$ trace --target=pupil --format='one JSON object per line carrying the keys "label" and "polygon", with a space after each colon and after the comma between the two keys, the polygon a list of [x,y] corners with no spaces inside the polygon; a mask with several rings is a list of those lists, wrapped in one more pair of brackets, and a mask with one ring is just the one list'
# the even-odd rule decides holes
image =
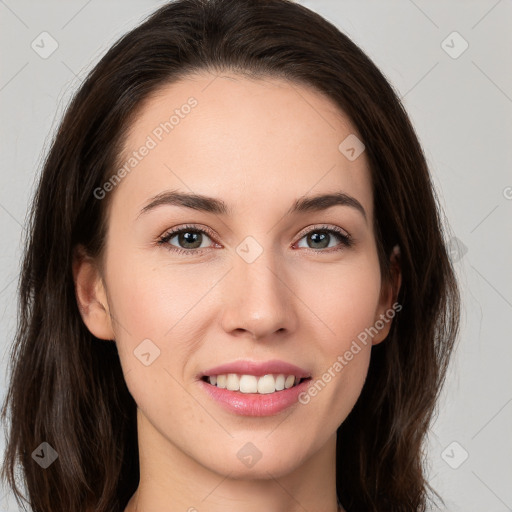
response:
{"label": "pupil", "polygon": [[[328,246],[328,234],[325,232],[320,231],[310,235],[310,239],[312,240],[314,244],[316,243],[320,243],[320,248],[324,248]],[[312,247],[315,248],[319,248],[319,246],[315,246],[317,247]]]}
{"label": "pupil", "polygon": [[192,247],[186,247],[189,248],[196,248],[200,247],[201,243],[200,237],[201,233],[185,232],[179,235],[179,240],[180,244],[191,244],[194,246]]}

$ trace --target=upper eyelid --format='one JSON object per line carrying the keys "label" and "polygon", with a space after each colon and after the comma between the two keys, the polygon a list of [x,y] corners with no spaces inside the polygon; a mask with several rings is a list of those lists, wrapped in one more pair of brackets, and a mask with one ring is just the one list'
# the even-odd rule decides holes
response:
{"label": "upper eyelid", "polygon": [[[194,231],[203,232],[212,239],[216,238],[214,232],[205,226],[201,225],[184,225],[184,226],[171,229],[163,234],[159,240],[172,238],[181,232]],[[350,239],[352,238],[351,234],[343,228],[333,225],[329,226],[325,224],[317,224],[315,225],[309,226],[300,231],[297,236],[299,240],[311,232],[324,230],[331,231],[339,235],[344,235]]]}
{"label": "upper eyelid", "polygon": [[344,234],[346,237],[351,238],[350,233],[345,229],[338,226],[331,225],[331,226],[324,224],[315,224],[317,225],[310,226],[301,230],[297,236],[300,236],[300,238],[311,232],[324,230],[328,231],[332,231],[338,234]]}
{"label": "upper eyelid", "polygon": [[190,231],[194,231],[203,232],[211,238],[215,238],[215,235],[213,231],[203,226],[187,226],[174,228],[167,231],[160,237],[160,239],[174,236],[182,232]]}

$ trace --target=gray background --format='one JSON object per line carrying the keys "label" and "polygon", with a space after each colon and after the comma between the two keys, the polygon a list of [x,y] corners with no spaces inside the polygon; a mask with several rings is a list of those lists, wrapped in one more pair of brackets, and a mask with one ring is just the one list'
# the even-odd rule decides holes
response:
{"label": "gray background", "polygon": [[[429,439],[429,480],[446,500],[446,510],[453,512],[499,512],[512,510],[512,380],[511,376],[512,258],[512,176],[511,170],[512,100],[512,1],[435,1],[419,0],[373,1],[305,0],[300,2],[330,20],[362,47],[386,75],[402,98],[424,147],[452,232],[451,247],[463,293],[462,331],[439,406],[439,413]],[[56,1],[0,0],[0,40],[2,47],[0,82],[1,136],[0,197],[0,288],[1,398],[5,396],[7,354],[16,326],[16,283],[22,249],[21,238],[28,202],[34,191],[34,180],[65,105],[84,77],[114,41],[164,2],[147,0],[111,1]],[[4,490],[0,495],[0,511],[16,511],[13,498]],[[31,47],[32,41],[40,53],[51,49],[51,38],[39,35],[46,30],[59,46],[45,59]]]}

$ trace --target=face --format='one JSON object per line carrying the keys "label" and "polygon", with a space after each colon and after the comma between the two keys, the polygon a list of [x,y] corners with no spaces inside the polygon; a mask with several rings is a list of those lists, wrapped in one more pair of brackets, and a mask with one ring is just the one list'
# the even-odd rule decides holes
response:
{"label": "face", "polygon": [[[215,472],[240,478],[289,474],[328,445],[332,448],[336,430],[356,403],[367,373],[372,345],[386,337],[390,322],[381,320],[393,301],[382,282],[373,227],[373,200],[368,162],[364,150],[356,159],[343,140],[358,133],[347,118],[331,100],[310,88],[271,78],[252,80],[232,74],[219,77],[205,74],[191,76],[160,90],[144,104],[129,133],[120,160],[130,172],[120,173],[121,181],[109,191],[108,235],[103,261],[102,288],[127,385],[138,407],[139,435],[162,456],[168,455]],[[211,197],[216,201],[180,199],[172,193]],[[100,320],[87,319],[89,328],[101,337]],[[333,196],[323,201],[308,201],[321,195]]]}

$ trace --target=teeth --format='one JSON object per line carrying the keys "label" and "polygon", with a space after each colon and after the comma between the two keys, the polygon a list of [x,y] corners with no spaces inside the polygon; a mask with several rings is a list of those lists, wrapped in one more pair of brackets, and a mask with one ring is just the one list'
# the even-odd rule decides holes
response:
{"label": "teeth", "polygon": [[[267,394],[272,393],[276,391],[275,386],[275,378],[271,375],[266,375],[258,378],[258,387],[257,391],[261,394]],[[296,380],[293,376],[293,380]]]}
{"label": "teeth", "polygon": [[268,394],[290,388],[299,383],[300,379],[291,374],[287,376],[283,374],[274,375],[270,374],[259,377],[252,375],[240,375],[232,373],[228,374],[218,375],[208,377],[208,382],[220,388],[227,389],[233,391],[238,391],[242,393],[249,393]]}
{"label": "teeth", "polygon": [[238,391],[240,386],[240,379],[237,374],[228,374],[227,376],[226,385],[226,389],[230,390],[231,391]]}
{"label": "teeth", "polygon": [[258,381],[257,377],[250,375],[242,375],[240,378],[240,383],[239,390],[243,393],[258,393]]}
{"label": "teeth", "polygon": [[[222,388],[226,388],[226,384],[227,376],[225,375],[218,375],[216,378],[216,383],[217,387]],[[211,376],[210,379],[210,383],[213,384],[211,380]]]}
{"label": "teeth", "polygon": [[288,376],[285,381],[285,387],[286,389],[290,388],[294,385],[295,379],[295,377],[293,376]]}

